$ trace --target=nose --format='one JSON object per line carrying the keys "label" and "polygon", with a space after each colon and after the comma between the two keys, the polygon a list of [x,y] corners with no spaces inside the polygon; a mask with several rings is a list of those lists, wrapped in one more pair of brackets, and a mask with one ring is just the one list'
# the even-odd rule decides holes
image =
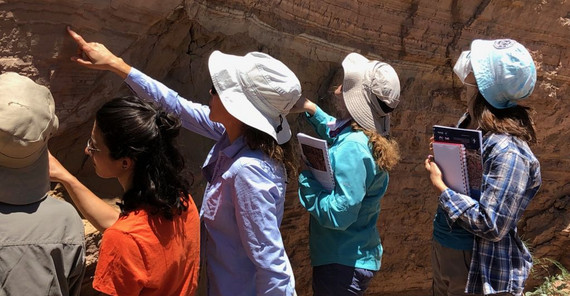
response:
{"label": "nose", "polygon": [[333,93],[335,97],[339,99],[343,99],[342,84],[340,85],[335,89]]}

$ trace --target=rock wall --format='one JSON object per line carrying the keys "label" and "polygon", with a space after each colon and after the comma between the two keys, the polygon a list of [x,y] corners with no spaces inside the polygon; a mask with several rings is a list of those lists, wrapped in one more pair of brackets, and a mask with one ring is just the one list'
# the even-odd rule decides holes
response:
{"label": "rock wall", "polygon": [[[452,71],[453,62],[474,38],[513,38],[527,46],[534,56],[538,69],[538,84],[532,97],[523,104],[535,109],[534,116],[539,134],[539,143],[532,147],[542,164],[543,185],[518,227],[536,257],[557,260],[569,269],[568,244],[570,240],[570,124],[568,100],[570,27],[570,2],[563,0],[492,0],[472,1],[446,0],[370,1],[337,0],[333,1],[282,0],[278,1],[222,0],[129,0],[94,1],[78,0],[0,0],[0,71],[18,71],[49,87],[54,95],[61,124],[59,135],[50,142],[52,152],[98,194],[107,197],[119,196],[120,190],[116,182],[97,178],[89,164],[82,168],[82,150],[89,135],[94,113],[107,99],[129,92],[119,78],[111,74],[81,68],[68,60],[77,49],[65,32],[66,25],[70,25],[88,40],[103,43],[131,64],[163,82],[186,97],[206,104],[210,82],[207,67],[207,56],[215,49],[234,54],[243,54],[254,50],[266,52],[285,62],[302,80],[303,93],[328,109],[330,88],[341,81],[342,69],[340,63],[346,54],[353,51],[391,63],[399,74],[402,87],[402,101],[392,119],[392,132],[400,144],[403,160],[391,175],[391,184],[383,200],[379,227],[385,249],[382,268],[370,286],[368,295],[428,295],[431,284],[430,245],[433,215],[436,207],[436,192],[432,189],[422,165],[427,153],[432,124],[452,125],[465,108],[463,87]],[[295,195],[295,186],[290,186],[282,232],[295,271],[299,295],[310,295],[311,270],[308,255],[308,214],[300,207]],[[189,165],[195,173],[194,197],[199,204],[204,186],[198,170],[212,142],[196,135],[184,132],[182,139]],[[309,131],[306,123],[299,116],[289,115],[295,130]],[[537,268],[529,286],[536,285],[550,268]]]}

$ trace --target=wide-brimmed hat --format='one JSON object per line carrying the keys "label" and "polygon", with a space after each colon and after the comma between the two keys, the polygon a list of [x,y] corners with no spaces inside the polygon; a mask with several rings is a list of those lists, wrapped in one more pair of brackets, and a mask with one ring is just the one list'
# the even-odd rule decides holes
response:
{"label": "wide-brimmed hat", "polygon": [[398,76],[394,69],[390,65],[386,63],[374,60],[370,60],[357,53],[350,53],[345,58],[342,63],[344,74],[343,84],[342,88],[344,101],[348,111],[353,118],[359,125],[365,129],[375,131],[384,136],[389,134],[390,128],[390,114],[399,103],[400,99],[400,84]]}
{"label": "wide-brimmed hat", "polygon": [[245,124],[261,131],[271,136],[280,144],[287,142],[291,137],[291,131],[286,116],[302,94],[299,80],[291,70],[281,62],[267,54],[259,52],[251,52],[243,56],[225,54],[219,51],[215,51],[210,55],[208,63],[211,79],[223,105],[230,114]]}
{"label": "wide-brimmed hat", "polygon": [[49,170],[47,152],[47,141],[56,131],[58,127],[58,120],[55,114],[55,106],[53,98],[49,90],[45,87],[37,84],[30,79],[13,72],[0,75],[0,184],[1,192],[0,197],[1,202],[12,204],[28,204],[42,199],[49,189]]}
{"label": "wide-brimmed hat", "polygon": [[503,109],[515,106],[519,100],[526,98],[532,93],[536,82],[536,69],[532,57],[526,48],[515,40],[509,39],[499,39],[497,40],[474,40],[471,44],[471,55],[470,53],[471,64],[478,88],[485,99],[494,107],[499,109]]}

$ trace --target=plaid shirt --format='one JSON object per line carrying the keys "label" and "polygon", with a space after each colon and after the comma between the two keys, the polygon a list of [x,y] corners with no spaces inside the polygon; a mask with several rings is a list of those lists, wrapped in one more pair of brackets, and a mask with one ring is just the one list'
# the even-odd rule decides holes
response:
{"label": "plaid shirt", "polygon": [[452,221],[457,223],[475,235],[475,240],[466,289],[467,293],[481,294],[510,293],[517,295],[522,295],[525,282],[532,266],[532,259],[530,253],[517,234],[517,223],[530,201],[536,194],[541,184],[540,164],[526,143],[518,138],[504,134],[486,134],[483,140],[483,179],[481,187],[481,195],[478,201],[447,188],[440,196],[439,202]]}

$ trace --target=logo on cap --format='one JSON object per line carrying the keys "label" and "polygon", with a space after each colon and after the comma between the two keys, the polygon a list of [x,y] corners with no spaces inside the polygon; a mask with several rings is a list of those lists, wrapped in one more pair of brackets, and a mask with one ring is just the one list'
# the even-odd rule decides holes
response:
{"label": "logo on cap", "polygon": [[512,47],[515,43],[513,40],[509,39],[498,39],[497,41],[496,39],[493,45],[496,49],[504,49]]}

